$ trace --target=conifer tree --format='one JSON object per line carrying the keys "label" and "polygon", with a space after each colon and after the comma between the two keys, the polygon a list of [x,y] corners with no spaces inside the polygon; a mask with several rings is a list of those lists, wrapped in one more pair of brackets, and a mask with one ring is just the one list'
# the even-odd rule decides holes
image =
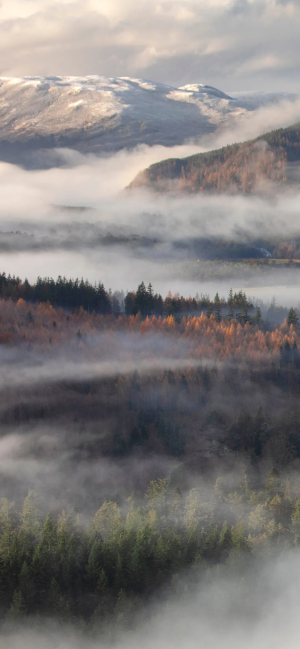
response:
{"label": "conifer tree", "polygon": [[15,622],[19,620],[25,616],[27,612],[26,606],[20,589],[17,589],[14,593],[11,605],[9,610],[7,614],[7,620]]}
{"label": "conifer tree", "polygon": [[229,292],[229,295],[227,303],[228,305],[228,316],[230,320],[234,318],[234,299],[232,287]]}
{"label": "conifer tree", "polygon": [[221,321],[221,301],[217,292],[214,299],[214,303],[213,310],[217,323]]}
{"label": "conifer tree", "polygon": [[299,320],[297,314],[297,310],[292,307],[291,307],[288,312],[287,320],[288,326],[293,325],[295,328],[298,327]]}

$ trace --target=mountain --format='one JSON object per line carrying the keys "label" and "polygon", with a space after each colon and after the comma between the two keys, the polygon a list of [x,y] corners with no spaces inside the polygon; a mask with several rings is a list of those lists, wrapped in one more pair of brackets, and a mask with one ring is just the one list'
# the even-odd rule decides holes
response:
{"label": "mountain", "polygon": [[206,191],[216,193],[251,193],[266,187],[266,183],[275,183],[282,186],[289,185],[299,182],[300,144],[300,122],[290,127],[270,132],[253,140],[239,144],[234,144],[212,152],[197,154],[183,159],[173,158],[152,165],[147,169],[140,172],[128,187],[137,188],[146,187],[159,192],[174,191],[194,193]]}
{"label": "mountain", "polygon": [[86,77],[44,77],[0,78],[0,160],[19,163],[29,167],[50,166],[57,163],[55,149],[62,147],[72,148],[80,152],[101,155],[142,144],[171,146],[180,144],[192,138],[198,138],[233,124],[249,111],[254,111],[262,106],[277,103],[283,99],[295,100],[296,95],[280,93],[254,93],[230,96],[210,86],[194,84],[176,88],[166,85],[138,79],[90,76]]}

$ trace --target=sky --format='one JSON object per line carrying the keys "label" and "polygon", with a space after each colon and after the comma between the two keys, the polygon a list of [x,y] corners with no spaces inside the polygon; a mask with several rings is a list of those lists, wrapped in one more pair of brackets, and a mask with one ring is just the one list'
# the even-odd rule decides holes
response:
{"label": "sky", "polygon": [[84,0],[0,0],[0,76],[46,75],[78,75],[97,74],[107,76],[126,76],[150,79],[178,86],[193,82],[210,84],[228,91],[246,90],[300,91],[299,58],[300,0]]}

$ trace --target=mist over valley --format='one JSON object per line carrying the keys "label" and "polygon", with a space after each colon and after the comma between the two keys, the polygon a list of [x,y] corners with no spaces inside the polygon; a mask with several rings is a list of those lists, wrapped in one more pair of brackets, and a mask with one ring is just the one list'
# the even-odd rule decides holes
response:
{"label": "mist over valley", "polygon": [[153,1],[14,0],[0,3],[0,614],[0,645],[9,649],[177,648],[296,649],[299,643],[300,451],[300,165],[299,5],[293,0]]}

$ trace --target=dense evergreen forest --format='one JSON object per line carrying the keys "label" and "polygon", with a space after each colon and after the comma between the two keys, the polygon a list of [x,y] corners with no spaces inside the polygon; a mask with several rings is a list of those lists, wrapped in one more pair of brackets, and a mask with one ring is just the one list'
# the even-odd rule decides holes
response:
{"label": "dense evergreen forest", "polygon": [[2,620],[15,621],[36,614],[76,623],[85,623],[97,630],[116,632],[116,626],[132,627],[154,597],[171,595],[176,589],[187,597],[203,581],[207,585],[212,577],[211,568],[219,566],[219,575],[237,574],[242,577],[246,568],[298,545],[300,541],[300,480],[282,480],[273,468],[269,473],[264,484],[254,490],[245,472],[231,490],[219,476],[212,491],[196,488],[183,495],[179,489],[170,489],[167,478],[151,481],[142,499],[136,499],[133,494],[122,509],[113,501],[104,501],[85,530],[76,511],[44,516],[39,512],[37,496],[30,491],[19,514],[12,503],[2,499],[0,514],[0,551],[1,555],[0,576],[0,607]]}
{"label": "dense evergreen forest", "polygon": [[267,322],[243,293],[229,293],[228,299],[200,297],[186,299],[170,294],[164,299],[142,282],[134,292],[113,294],[102,286],[64,278],[39,280],[34,284],[2,274],[0,284],[1,424],[0,487],[0,619],[3,627],[36,616],[66,621],[113,640],[119,628],[131,629],[149,613],[149,604],[170,599],[175,594],[185,599],[200,586],[211,583],[215,576],[235,576],[254,600],[261,584],[249,582],[252,569],[300,544],[300,367],[298,311],[291,307],[280,326]]}
{"label": "dense evergreen forest", "polygon": [[224,192],[249,194],[263,188],[264,183],[274,183],[281,186],[293,184],[298,182],[293,164],[300,162],[300,126],[297,124],[285,129],[279,129],[263,135],[254,140],[245,143],[229,145],[219,150],[198,154],[182,159],[169,159],[152,165],[147,169],[139,173],[129,186],[130,189],[141,187],[147,187],[157,191],[175,191],[224,193]]}
{"label": "dense evergreen forest", "polygon": [[140,313],[143,317],[153,315],[160,316],[177,315],[182,316],[190,314],[200,313],[204,310],[208,310],[211,314],[215,312],[218,318],[221,313],[240,314],[247,319],[248,313],[253,307],[243,292],[231,293],[227,301],[221,300],[217,294],[213,302],[205,295],[186,298],[178,294],[172,295],[170,292],[164,300],[160,294],[154,293],[151,283],[146,288],[144,281],[140,283],[136,291],[128,292],[125,297],[123,290],[114,293],[105,290],[104,285],[100,282],[94,285],[82,279],[69,279],[60,276],[56,279],[38,277],[35,284],[30,284],[26,278],[24,282],[19,278],[1,273],[0,278],[0,299],[24,300],[31,303],[48,302],[55,306],[68,310],[72,310],[82,308],[87,311],[105,315],[110,314],[117,316],[124,312],[128,315],[135,315]]}

